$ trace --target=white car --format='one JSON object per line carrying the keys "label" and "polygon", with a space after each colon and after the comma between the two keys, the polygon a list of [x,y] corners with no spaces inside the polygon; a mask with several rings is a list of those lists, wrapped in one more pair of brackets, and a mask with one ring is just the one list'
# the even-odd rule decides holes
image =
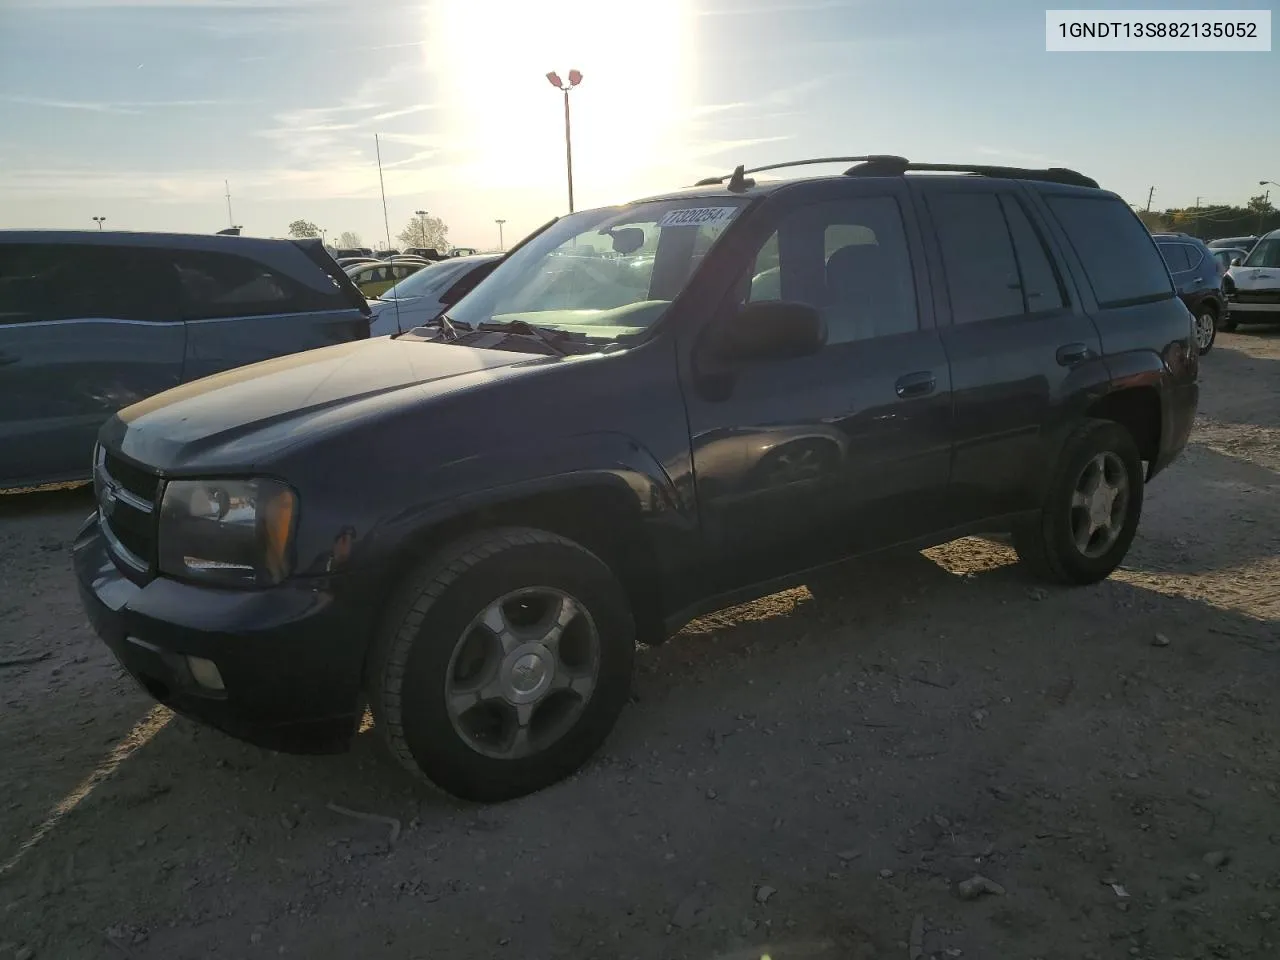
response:
{"label": "white car", "polygon": [[434,320],[491,272],[501,258],[499,253],[453,258],[424,267],[387,290],[376,299],[371,299],[370,338],[405,332]]}
{"label": "white car", "polygon": [[1280,230],[1275,230],[1260,238],[1240,265],[1231,266],[1223,280],[1223,288],[1227,299],[1228,319],[1221,329],[1232,330],[1240,323],[1280,323]]}

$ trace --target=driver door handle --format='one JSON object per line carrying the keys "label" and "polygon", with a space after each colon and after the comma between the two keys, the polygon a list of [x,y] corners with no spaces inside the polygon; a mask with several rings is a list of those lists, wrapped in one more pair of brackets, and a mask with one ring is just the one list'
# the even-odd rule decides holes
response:
{"label": "driver door handle", "polygon": [[1089,359],[1093,356],[1093,352],[1087,344],[1081,343],[1071,343],[1060,346],[1056,352],[1056,359],[1059,365],[1066,366],[1072,366]]}
{"label": "driver door handle", "polygon": [[895,382],[895,390],[898,397],[904,399],[926,396],[934,392],[936,385],[936,378],[932,371],[921,371],[903,375]]}

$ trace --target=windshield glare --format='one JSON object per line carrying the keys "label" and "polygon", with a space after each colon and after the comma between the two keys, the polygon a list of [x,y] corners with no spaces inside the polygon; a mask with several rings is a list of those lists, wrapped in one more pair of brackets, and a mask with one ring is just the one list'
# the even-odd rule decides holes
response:
{"label": "windshield glare", "polygon": [[568,215],[514,253],[448,313],[451,320],[474,326],[483,323],[504,323],[516,320],[598,339],[616,340],[641,334],[657,321],[684,287],[703,258],[747,202],[717,197],[643,202],[625,207],[595,209]]}
{"label": "windshield glare", "polygon": [[1244,266],[1255,267],[1280,268],[1280,237],[1261,239],[1243,262]]}
{"label": "windshield glare", "polygon": [[429,265],[418,270],[381,294],[381,299],[397,299],[421,297],[442,291],[459,273],[473,265],[470,261],[446,261]]}

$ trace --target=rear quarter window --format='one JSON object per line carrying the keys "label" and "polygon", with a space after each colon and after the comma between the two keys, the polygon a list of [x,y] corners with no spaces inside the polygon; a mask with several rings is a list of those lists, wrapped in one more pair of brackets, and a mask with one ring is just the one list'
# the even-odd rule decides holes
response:
{"label": "rear quarter window", "polygon": [[164,252],[177,274],[186,319],[197,320],[295,313],[332,309],[342,306],[338,288],[322,293],[298,282],[291,277],[249,257],[212,251],[190,250],[172,250]]}
{"label": "rear quarter window", "polygon": [[1100,307],[1112,307],[1171,298],[1174,294],[1169,271],[1149,232],[1121,200],[1109,197],[1052,195],[1045,197],[1048,205],[1064,230],[1073,249],[1083,265],[1088,280]]}

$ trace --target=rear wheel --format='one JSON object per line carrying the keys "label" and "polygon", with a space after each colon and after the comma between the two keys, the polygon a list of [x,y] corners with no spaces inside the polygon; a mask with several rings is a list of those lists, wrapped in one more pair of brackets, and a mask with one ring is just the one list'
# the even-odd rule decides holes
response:
{"label": "rear wheel", "polygon": [[466,800],[499,801],[534,792],[571,774],[589,758],[608,735],[628,697],[636,632],[626,595],[607,566],[582,546],[548,532],[525,528],[489,530],[454,543],[409,577],[373,651],[369,672],[370,697],[377,730],[392,754],[411,772]]}
{"label": "rear wheel", "polygon": [[1089,584],[1105,579],[1120,564],[1132,542],[1140,518],[1144,490],[1141,458],[1130,432],[1113,421],[1087,420],[1066,442],[1038,519],[1014,532],[1014,545],[1020,559],[1041,577],[1063,584]]}
{"label": "rear wheel", "polygon": [[1195,319],[1195,335],[1200,355],[1207,354],[1212,348],[1216,338],[1217,326],[1217,311],[1211,306],[1205,304],[1197,308]]}

